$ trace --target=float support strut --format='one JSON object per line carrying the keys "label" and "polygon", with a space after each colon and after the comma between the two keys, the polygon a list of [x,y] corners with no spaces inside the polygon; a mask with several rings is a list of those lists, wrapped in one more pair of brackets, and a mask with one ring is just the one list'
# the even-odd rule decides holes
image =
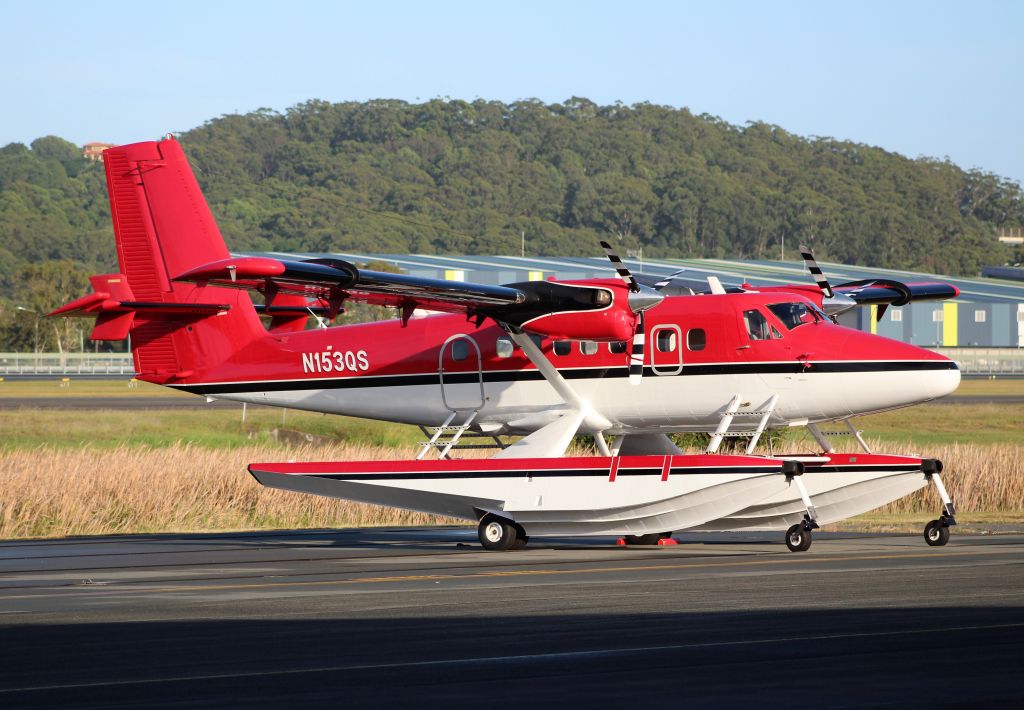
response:
{"label": "float support strut", "polygon": [[934,484],[938,492],[943,505],[943,513],[941,517],[943,524],[947,526],[956,525],[955,515],[956,511],[955,505],[950,497],[938,472],[926,473],[926,477]]}
{"label": "float support strut", "polygon": [[791,480],[797,488],[806,510],[804,524],[805,530],[816,529],[819,527],[816,516],[816,511],[802,480],[802,476],[794,475]]}

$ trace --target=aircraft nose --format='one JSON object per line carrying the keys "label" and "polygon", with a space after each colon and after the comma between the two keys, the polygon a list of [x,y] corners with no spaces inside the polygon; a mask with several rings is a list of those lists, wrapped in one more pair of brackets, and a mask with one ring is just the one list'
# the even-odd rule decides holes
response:
{"label": "aircraft nose", "polygon": [[954,361],[932,350],[871,334],[855,332],[842,344],[845,352],[863,358],[866,370],[849,379],[846,391],[849,408],[856,413],[865,413],[915,405],[947,396],[956,390],[960,382],[960,371]]}
{"label": "aircraft nose", "polygon": [[953,393],[960,385],[961,375],[957,362],[935,351],[912,345],[904,344],[905,350],[898,356],[916,371],[907,373],[918,395],[915,399],[921,402],[935,400]]}
{"label": "aircraft nose", "polygon": [[947,369],[928,370],[923,386],[931,395],[928,399],[937,399],[951,394],[957,390],[961,380],[961,373],[957,363],[953,360],[932,351],[925,351],[939,362],[948,364]]}

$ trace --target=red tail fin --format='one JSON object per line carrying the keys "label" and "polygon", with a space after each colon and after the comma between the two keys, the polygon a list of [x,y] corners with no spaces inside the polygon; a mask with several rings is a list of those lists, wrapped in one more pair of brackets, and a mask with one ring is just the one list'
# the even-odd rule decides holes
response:
{"label": "red tail fin", "polygon": [[140,308],[136,311],[131,333],[136,369],[141,378],[162,383],[191,376],[222,362],[255,338],[266,337],[248,295],[236,290],[172,282],[175,276],[209,262],[230,256],[179,143],[172,138],[159,142],[136,143],[107,150],[104,157],[119,262],[134,301],[149,304],[225,304],[229,310],[213,318],[192,313],[171,314],[164,310]]}

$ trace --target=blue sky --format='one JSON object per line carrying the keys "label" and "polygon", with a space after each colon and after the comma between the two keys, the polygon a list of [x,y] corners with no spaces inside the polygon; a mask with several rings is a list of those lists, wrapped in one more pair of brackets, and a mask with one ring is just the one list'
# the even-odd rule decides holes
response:
{"label": "blue sky", "polygon": [[54,133],[80,144],[92,140],[131,142],[191,128],[215,116],[267,107],[281,110],[312,97],[333,101],[393,98],[415,101],[437,97],[561,101],[576,94],[600,103],[649,101],[717,115],[734,124],[761,119],[802,135],[831,136],[879,146],[913,157],[927,154],[1024,182],[1024,1],[899,2],[541,2],[303,2],[82,2],[0,0],[0,98],[0,145]]}

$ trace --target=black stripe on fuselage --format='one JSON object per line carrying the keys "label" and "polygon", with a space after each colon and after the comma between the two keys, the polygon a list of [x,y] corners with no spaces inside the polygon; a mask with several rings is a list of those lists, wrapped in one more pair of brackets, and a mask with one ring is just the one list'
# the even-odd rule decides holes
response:
{"label": "black stripe on fuselage", "polygon": [[[846,373],[931,371],[955,370],[958,366],[952,361],[849,361],[813,363],[806,370],[801,362],[702,364],[684,364],[682,372],[663,376],[687,376],[753,374]],[[313,378],[279,381],[170,385],[174,388],[201,395],[259,392],[414,386],[419,385],[441,385],[441,379],[437,373],[425,374],[381,376],[353,376],[341,378]],[[621,367],[564,369],[559,372],[567,380],[626,378],[630,372],[628,366]],[[483,383],[539,381],[545,378],[537,369],[512,371],[482,372]],[[478,372],[444,374],[444,384],[478,383],[482,377]],[[645,365],[644,375],[656,376],[655,368]],[[660,369],[675,369],[679,365],[665,364]]]}

